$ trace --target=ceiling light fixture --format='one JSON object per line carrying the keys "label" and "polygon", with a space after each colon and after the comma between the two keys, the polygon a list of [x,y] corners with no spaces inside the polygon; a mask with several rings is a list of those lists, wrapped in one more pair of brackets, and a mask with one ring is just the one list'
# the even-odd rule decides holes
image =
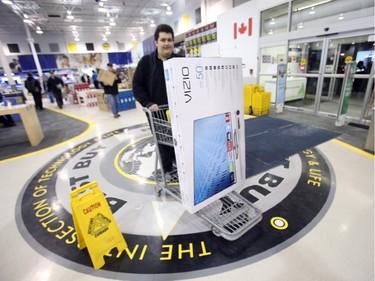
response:
{"label": "ceiling light fixture", "polygon": [[74,16],[72,15],[72,11],[68,10],[67,13],[68,15],[66,17],[67,19],[72,20],[74,19]]}
{"label": "ceiling light fixture", "polygon": [[39,26],[35,27],[37,28],[36,33],[41,34],[43,34],[43,32],[40,28]]}
{"label": "ceiling light fixture", "polygon": [[2,0],[2,3],[10,5],[11,3],[12,5],[12,1],[8,0]]}
{"label": "ceiling light fixture", "polygon": [[310,10],[309,14],[315,14],[315,12],[314,7],[311,7],[311,12]]}
{"label": "ceiling light fixture", "polygon": [[29,19],[24,19],[23,22],[31,24],[32,23],[34,23]]}
{"label": "ceiling light fixture", "polygon": [[155,20],[151,20],[150,28],[151,27],[156,27],[156,25],[154,21]]}
{"label": "ceiling light fixture", "polygon": [[168,15],[172,15],[173,13],[170,6],[167,6],[167,9],[166,14]]}
{"label": "ceiling light fixture", "polygon": [[25,19],[29,18],[27,14],[23,14],[24,18],[27,18]]}
{"label": "ceiling light fixture", "polygon": [[104,6],[104,2],[100,1],[99,0],[98,4],[101,8],[102,7]]}
{"label": "ceiling light fixture", "polygon": [[343,13],[340,13],[340,17],[339,15],[338,20],[343,20],[344,18]]}
{"label": "ceiling light fixture", "polygon": [[114,22],[110,22],[109,25],[111,26],[115,26],[117,24]]}

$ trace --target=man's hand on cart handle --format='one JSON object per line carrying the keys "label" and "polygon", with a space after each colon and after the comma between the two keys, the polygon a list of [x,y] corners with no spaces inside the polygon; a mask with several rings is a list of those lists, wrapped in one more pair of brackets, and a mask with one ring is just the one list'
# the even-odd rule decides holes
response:
{"label": "man's hand on cart handle", "polygon": [[154,104],[150,106],[149,109],[151,112],[154,112],[158,110],[159,109],[157,104]]}

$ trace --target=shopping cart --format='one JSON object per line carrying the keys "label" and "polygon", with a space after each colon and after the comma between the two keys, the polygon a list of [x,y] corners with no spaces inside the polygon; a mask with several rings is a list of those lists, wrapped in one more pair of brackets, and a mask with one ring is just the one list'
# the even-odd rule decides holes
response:
{"label": "shopping cart", "polygon": [[[239,238],[258,223],[262,218],[262,214],[260,210],[255,207],[247,200],[237,192],[233,191],[198,211],[196,214],[205,220],[206,224],[210,227],[214,235],[232,241]],[[161,161],[159,148],[159,144],[174,147],[175,143],[173,138],[171,124],[168,117],[168,105],[161,105],[157,111],[152,112],[147,108],[142,108],[148,117],[155,144],[156,155],[155,164],[154,176],[156,183],[155,190],[156,194],[160,197],[163,191],[178,201],[182,203],[178,175],[177,173],[165,173]]]}

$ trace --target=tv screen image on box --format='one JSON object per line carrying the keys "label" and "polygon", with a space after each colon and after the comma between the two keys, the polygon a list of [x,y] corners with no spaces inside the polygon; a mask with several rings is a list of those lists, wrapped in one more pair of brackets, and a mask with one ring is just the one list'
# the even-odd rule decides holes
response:
{"label": "tv screen image on box", "polygon": [[196,205],[236,183],[235,161],[234,142],[234,135],[232,131],[231,118],[231,112],[224,113],[196,120],[194,122],[194,204]]}

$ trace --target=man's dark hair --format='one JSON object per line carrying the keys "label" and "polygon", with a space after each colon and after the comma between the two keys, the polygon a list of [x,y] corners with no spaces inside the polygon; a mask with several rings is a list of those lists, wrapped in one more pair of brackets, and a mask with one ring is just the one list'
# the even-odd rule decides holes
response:
{"label": "man's dark hair", "polygon": [[159,33],[162,32],[168,33],[172,34],[172,38],[174,41],[174,32],[171,26],[170,26],[166,24],[161,24],[159,25],[158,25],[155,31],[154,36],[155,41],[157,41],[159,37]]}
{"label": "man's dark hair", "polygon": [[107,63],[107,67],[113,67],[113,64],[111,63]]}

